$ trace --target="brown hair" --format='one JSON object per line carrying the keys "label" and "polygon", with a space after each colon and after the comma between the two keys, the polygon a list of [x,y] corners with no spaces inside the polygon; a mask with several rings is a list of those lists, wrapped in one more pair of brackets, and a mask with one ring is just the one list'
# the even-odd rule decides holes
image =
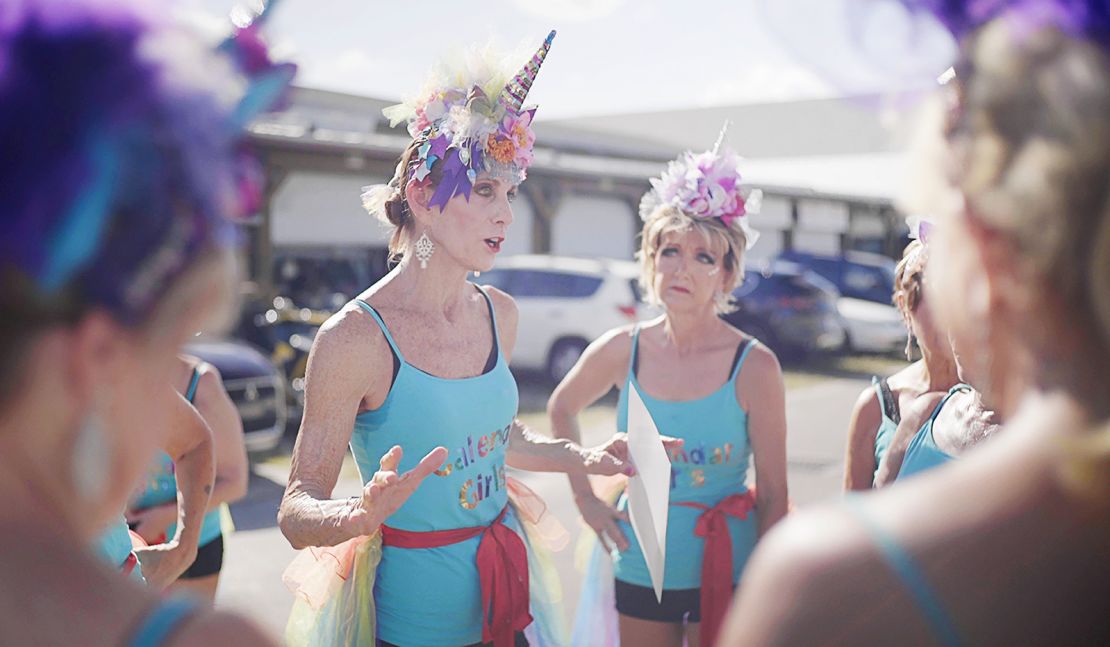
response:
{"label": "brown hair", "polygon": [[730,294],[743,280],[743,253],[746,248],[746,236],[739,226],[726,226],[719,218],[694,218],[672,206],[660,206],[647,218],[641,233],[641,248],[637,254],[641,267],[640,285],[649,302],[659,306],[659,296],[654,292],[655,257],[664,234],[675,232],[698,231],[707,241],[720,244],[726,250],[722,260],[723,269],[730,274],[731,282],[714,305],[718,315],[736,310]]}
{"label": "brown hair", "polygon": [[[405,192],[407,185],[411,178],[413,164],[418,163],[417,149],[427,141],[422,137],[418,137],[409,144],[400,156],[394,175],[387,185],[395,190],[385,202],[380,217],[394,228],[388,246],[391,263],[399,262],[408,248],[414,223]],[[424,182],[430,182],[431,188],[437,186],[442,176],[441,164],[436,162]]]}
{"label": "brown hair", "polygon": [[1081,361],[1074,356],[1052,369],[1064,373],[1099,371],[1110,356],[1110,55],[1091,41],[1073,38],[1053,27],[1014,34],[1005,20],[996,20],[976,34],[964,47],[965,57],[957,68],[959,100],[949,120],[946,136],[956,162],[952,176],[966,203],[968,214],[1006,239],[1014,248],[1032,298],[1043,303],[1039,310],[1047,316],[1058,313],[1066,331],[1044,325],[1044,316],[1022,318],[1034,352],[1043,352],[1056,335],[1077,338],[1089,346]]}
{"label": "brown hair", "polygon": [[923,281],[925,250],[924,246],[919,240],[913,239],[905,248],[902,257],[896,265],[894,279],[894,289],[892,295],[892,302],[903,314],[907,315],[915,311],[920,302],[923,291]]}

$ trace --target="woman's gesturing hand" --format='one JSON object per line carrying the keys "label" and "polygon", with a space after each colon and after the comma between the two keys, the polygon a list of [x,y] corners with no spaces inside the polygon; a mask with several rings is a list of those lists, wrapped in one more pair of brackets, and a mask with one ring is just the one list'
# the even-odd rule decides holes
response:
{"label": "woman's gesturing hand", "polygon": [[[630,476],[635,474],[635,468],[630,459],[626,433],[616,433],[605,443],[596,447],[583,449],[583,466],[586,474],[605,475],[625,474]],[[684,440],[665,436],[660,436],[664,447],[669,452],[675,449],[681,449]]]}
{"label": "woman's gesturing hand", "polygon": [[437,447],[430,452],[412,469],[402,474],[397,473],[403,453],[401,446],[393,446],[380,460],[380,468],[366,485],[354,508],[346,521],[358,535],[368,535],[377,531],[383,521],[399,509],[425,478],[439,468],[447,457],[448,451],[443,447]]}

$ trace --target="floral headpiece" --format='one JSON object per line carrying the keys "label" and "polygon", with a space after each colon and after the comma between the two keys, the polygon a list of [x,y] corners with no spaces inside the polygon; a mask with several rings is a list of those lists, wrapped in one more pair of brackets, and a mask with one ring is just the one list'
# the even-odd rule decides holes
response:
{"label": "floral headpiece", "polygon": [[104,307],[124,322],[140,321],[168,286],[200,252],[212,245],[230,245],[237,239],[230,217],[252,210],[260,193],[257,162],[242,148],[248,121],[280,100],[294,75],[294,65],[272,63],[258,31],[273,2],[251,21],[247,17],[215,51],[162,14],[136,2],[40,0],[17,4],[0,26],[0,136],[8,150],[0,159],[0,194],[5,196],[6,215],[0,225],[0,266],[21,272],[45,296],[70,288],[85,303]]}
{"label": "floral headpiece", "polygon": [[726,123],[713,149],[699,154],[688,151],[672,162],[661,176],[650,180],[652,187],[641,199],[639,210],[641,218],[646,221],[661,206],[675,207],[692,218],[718,218],[726,227],[739,226],[745,235],[746,248],[750,250],[760,235],[750,225],[746,216],[758,213],[762,198],[762,191],[742,188],[739,167],[742,158],[730,149],[720,149],[729,124]]}
{"label": "floral headpiece", "polygon": [[506,81],[508,74],[494,69],[499,66],[480,55],[471,55],[467,69],[451,70],[445,66],[440,69],[419,99],[386,108],[383,112],[393,126],[407,120],[409,134],[420,144],[408,169],[398,169],[405,177],[395,177],[390,184],[367,187],[362,197],[364,206],[373,214],[380,214],[384,203],[404,188],[409,178],[422,183],[438,163],[442,178],[429,203],[443,210],[450,199],[457,195],[469,196],[477,174],[484,171],[515,184],[522,182],[531,163],[535,136],[530,127],[536,108],[523,108],[524,101],[550,48],[556,32],[552,30],[541,46],[520,71]]}

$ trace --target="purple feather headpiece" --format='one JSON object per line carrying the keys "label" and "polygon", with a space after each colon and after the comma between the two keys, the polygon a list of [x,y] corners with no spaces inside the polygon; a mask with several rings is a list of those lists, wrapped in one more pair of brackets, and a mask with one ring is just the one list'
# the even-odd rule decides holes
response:
{"label": "purple feather headpiece", "polygon": [[995,18],[1003,16],[1019,30],[1029,30],[1051,25],[1074,37],[1088,39],[1105,49],[1110,47],[1110,3],[1102,0],[901,0],[910,10],[931,14],[959,40]]}
{"label": "purple feather headpiece", "polygon": [[0,269],[26,275],[45,298],[71,291],[85,305],[105,307],[124,323],[141,320],[168,285],[207,247],[231,244],[236,236],[228,217],[250,208],[257,172],[241,146],[246,123],[281,97],[292,77],[293,66],[271,64],[260,48],[255,24],[239,30],[215,51],[144,3],[91,0],[14,0],[0,22],[0,195],[4,196],[4,215],[0,225]]}

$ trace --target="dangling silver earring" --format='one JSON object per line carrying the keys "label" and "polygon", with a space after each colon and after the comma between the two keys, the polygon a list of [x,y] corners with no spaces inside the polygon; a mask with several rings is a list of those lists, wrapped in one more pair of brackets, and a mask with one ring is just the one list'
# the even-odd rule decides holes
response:
{"label": "dangling silver earring", "polygon": [[913,361],[913,352],[912,348],[915,340],[913,333],[909,332],[907,335],[907,340],[905,348],[905,354],[907,361]]}
{"label": "dangling silver earring", "polygon": [[414,252],[416,257],[420,262],[421,269],[426,269],[428,260],[434,252],[435,246],[433,242],[427,235],[425,230],[416,241],[414,245]]}
{"label": "dangling silver earring", "polygon": [[107,490],[111,459],[111,453],[109,443],[102,430],[103,426],[97,414],[89,414],[82,423],[78,431],[74,445],[74,452],[71,465],[71,475],[78,494],[86,499],[95,501],[101,499]]}

